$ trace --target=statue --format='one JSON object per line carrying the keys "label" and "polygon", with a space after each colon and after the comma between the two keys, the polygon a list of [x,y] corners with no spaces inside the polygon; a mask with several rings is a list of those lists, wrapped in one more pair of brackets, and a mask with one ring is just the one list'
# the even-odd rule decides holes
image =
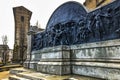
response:
{"label": "statue", "polygon": [[[113,22],[112,24],[113,21],[112,20],[113,15],[112,14],[112,9],[111,8],[107,8],[107,10],[104,10],[102,14],[101,13],[101,17],[103,17],[104,22],[103,22],[105,26],[105,27],[104,26],[105,32],[107,35],[110,34],[113,24],[112,26]],[[106,24],[107,25],[105,25],[105,24]]]}
{"label": "statue", "polygon": [[103,36],[104,33],[105,35],[105,31],[101,18],[101,10],[99,10],[97,14],[96,14],[94,19],[95,23],[94,32],[94,37],[99,40],[101,40]]}
{"label": "statue", "polygon": [[60,27],[61,32],[60,37],[61,35],[61,40],[60,44],[63,45],[68,45],[69,43],[68,42],[68,38],[66,37],[69,37],[67,31],[65,26],[64,28],[64,25]]}
{"label": "statue", "polygon": [[83,33],[83,28],[85,27],[85,23],[83,19],[79,21],[79,24],[77,29],[77,33],[76,36],[77,34],[75,41],[75,43],[79,43],[83,42],[83,37],[82,39]]}
{"label": "statue", "polygon": [[[32,37],[33,42],[32,46],[32,50],[38,50],[47,47],[51,47],[61,45],[69,45],[80,44],[84,43],[100,41],[104,40],[115,39],[120,38],[120,5],[117,4],[116,6],[113,5],[109,6],[105,6],[97,9],[91,12],[87,13],[83,7],[79,6],[74,7],[72,7],[74,11],[75,10],[78,12],[63,10],[64,8],[61,8],[58,11],[56,10],[51,17],[47,25],[47,26],[46,30],[40,33],[35,34],[33,38]],[[64,12],[68,13],[68,14],[63,14]],[[69,8],[65,8],[66,9],[68,9]],[[80,11],[78,10],[79,8],[80,10]],[[71,14],[69,15],[68,15],[69,13]],[[77,11],[76,8],[77,7]],[[64,16],[61,16],[62,15]]]}
{"label": "statue", "polygon": [[32,39],[32,43],[33,41],[32,46],[32,50],[37,50],[38,49],[37,44],[37,35],[34,35]]}
{"label": "statue", "polygon": [[55,30],[55,36],[53,42],[54,40],[53,45],[53,46],[58,45],[60,45],[61,38],[61,34],[60,27],[63,26],[59,23],[60,24],[57,24],[54,26]]}
{"label": "statue", "polygon": [[119,6],[115,8],[114,11],[114,25],[116,29],[120,27],[120,6]]}
{"label": "statue", "polygon": [[55,30],[53,26],[48,33],[49,33],[49,38],[48,45],[50,46],[54,46],[55,35],[55,33],[56,35]]}
{"label": "statue", "polygon": [[72,39],[72,35],[69,22],[68,22],[64,24],[65,32],[66,30],[66,34],[67,38],[66,36],[67,40],[67,44],[70,45],[72,42],[71,37]]}

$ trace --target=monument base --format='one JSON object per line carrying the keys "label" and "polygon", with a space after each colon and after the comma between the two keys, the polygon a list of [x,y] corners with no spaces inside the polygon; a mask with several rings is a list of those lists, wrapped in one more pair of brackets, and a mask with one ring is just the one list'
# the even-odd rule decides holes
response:
{"label": "monument base", "polygon": [[53,47],[45,48],[41,50],[34,52],[36,53],[40,53],[41,54],[40,59],[40,60],[37,65],[37,71],[49,74],[63,75],[67,74],[71,74],[70,59],[70,48],[67,46],[55,46],[57,47]]}
{"label": "monument base", "polygon": [[100,79],[90,77],[75,75],[66,75],[62,76],[56,75],[45,74],[38,72],[36,72],[34,71],[21,68],[18,68],[10,70],[11,75],[9,76],[9,80],[102,80]]}
{"label": "monument base", "polygon": [[29,62],[30,61],[26,60],[23,65],[24,68],[29,68]]}
{"label": "monument base", "polygon": [[[29,67],[39,72],[50,74],[61,75],[65,75],[72,74],[88,76],[93,77],[104,79],[119,79],[120,75],[120,39],[115,39],[117,40],[111,40],[98,42],[82,44],[77,45],[65,46],[60,46],[45,48],[37,51],[33,51],[32,54],[32,56]],[[35,61],[36,59],[36,63]]]}
{"label": "monument base", "polygon": [[[24,65],[24,68],[32,69],[33,70],[37,70],[37,65],[40,60],[40,53],[36,53],[36,51],[34,52],[30,53],[32,54],[27,55],[28,57],[26,61],[25,60],[23,67]],[[30,56],[31,56],[31,57],[30,58]]]}
{"label": "monument base", "polygon": [[35,61],[27,60],[25,61],[23,67],[24,65],[24,68],[35,70],[37,70],[37,65],[39,61]]}
{"label": "monument base", "polygon": [[71,55],[72,55],[71,58],[72,64],[71,62],[72,66],[72,73],[74,74],[88,76],[95,77],[103,79],[118,80],[120,77],[120,63],[119,65],[120,61],[120,39],[115,39],[117,40],[111,40],[98,42],[82,44],[78,45],[72,45],[71,48],[71,52],[72,50]]}

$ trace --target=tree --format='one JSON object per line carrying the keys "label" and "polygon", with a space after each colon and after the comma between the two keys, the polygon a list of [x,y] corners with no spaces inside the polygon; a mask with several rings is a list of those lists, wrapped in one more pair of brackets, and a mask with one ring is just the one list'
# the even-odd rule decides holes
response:
{"label": "tree", "polygon": [[3,35],[2,38],[3,45],[7,45],[8,41],[8,39],[6,35]]}

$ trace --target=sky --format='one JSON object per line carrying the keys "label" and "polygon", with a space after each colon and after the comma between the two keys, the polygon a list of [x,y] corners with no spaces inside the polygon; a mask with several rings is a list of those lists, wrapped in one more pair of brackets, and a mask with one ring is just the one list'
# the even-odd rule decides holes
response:
{"label": "sky", "polygon": [[[13,12],[13,7],[19,6],[23,6],[30,10],[31,12],[32,10],[32,16],[30,21],[30,25],[35,25],[38,20],[38,24],[39,23],[41,28],[45,28],[48,21],[50,17],[56,8],[60,6],[62,4],[68,1],[71,1],[69,0],[0,0],[0,44],[2,44],[2,37],[3,35],[7,35],[8,39],[8,47],[9,45],[10,49],[13,49],[14,45],[14,31],[15,26]],[[70,0],[72,1],[76,1],[81,3],[82,5],[85,0]]]}

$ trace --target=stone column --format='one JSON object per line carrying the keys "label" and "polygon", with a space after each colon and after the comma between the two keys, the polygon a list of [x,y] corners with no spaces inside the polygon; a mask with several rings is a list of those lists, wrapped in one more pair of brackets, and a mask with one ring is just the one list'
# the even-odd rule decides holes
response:
{"label": "stone column", "polygon": [[30,30],[27,35],[27,58],[25,62],[24,61],[24,66],[25,68],[29,68],[30,60],[31,62],[31,57],[32,45],[32,38],[35,33],[33,30]]}

